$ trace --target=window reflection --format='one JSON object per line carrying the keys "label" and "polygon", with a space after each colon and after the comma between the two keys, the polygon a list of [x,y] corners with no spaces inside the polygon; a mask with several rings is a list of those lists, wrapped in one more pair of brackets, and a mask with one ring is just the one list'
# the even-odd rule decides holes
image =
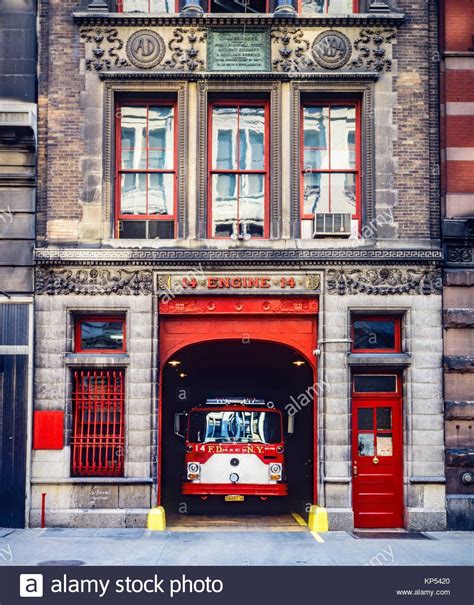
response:
{"label": "window reflection", "polygon": [[123,12],[154,12],[158,13],[163,12],[175,12],[175,4],[174,0],[119,0]]}
{"label": "window reflection", "polygon": [[212,197],[212,236],[237,238],[264,237],[264,224],[266,187],[265,146],[265,107],[238,106],[213,106],[212,117],[211,187]]}
{"label": "window reflection", "polygon": [[[156,219],[173,217],[175,198],[175,149],[174,110],[173,106],[142,104],[144,105],[125,105],[120,108],[121,144],[121,154],[119,171],[120,193],[120,217],[148,217]],[[127,226],[124,221],[120,221],[119,237],[139,237],[144,233],[147,238],[153,233],[168,233],[169,229],[149,229],[147,223]]]}
{"label": "window reflection", "polygon": [[327,105],[329,106],[305,106],[303,112],[303,213],[310,216],[320,212],[325,213],[331,212],[356,214],[356,201],[357,195],[356,182],[357,170],[356,147],[356,106]]}
{"label": "window reflection", "polygon": [[304,13],[330,13],[347,14],[353,12],[353,0],[303,0],[302,11]]}

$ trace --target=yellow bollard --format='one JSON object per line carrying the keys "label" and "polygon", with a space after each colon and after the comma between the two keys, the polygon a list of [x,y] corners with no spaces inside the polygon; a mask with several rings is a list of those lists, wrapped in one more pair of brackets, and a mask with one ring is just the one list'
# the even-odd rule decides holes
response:
{"label": "yellow bollard", "polygon": [[166,519],[165,510],[163,506],[158,506],[150,510],[148,514],[147,525],[147,529],[153,531],[164,531],[166,528]]}
{"label": "yellow bollard", "polygon": [[308,526],[311,531],[320,532],[326,532],[329,530],[328,525],[328,517],[327,510],[323,507],[316,505],[311,505],[309,513]]}

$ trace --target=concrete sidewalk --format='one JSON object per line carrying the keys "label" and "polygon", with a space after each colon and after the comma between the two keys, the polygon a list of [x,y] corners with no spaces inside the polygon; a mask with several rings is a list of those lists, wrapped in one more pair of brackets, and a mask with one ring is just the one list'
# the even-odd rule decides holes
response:
{"label": "concrete sidewalk", "polygon": [[424,534],[432,539],[359,539],[346,532],[330,532],[318,535],[303,527],[300,531],[271,530],[263,531],[234,528],[230,532],[223,527],[211,531],[169,530],[162,532],[150,532],[144,529],[65,529],[59,528],[18,530],[0,529],[0,565],[30,565],[49,564],[53,561],[66,565],[150,565],[164,566],[223,565],[242,566],[313,565],[317,566],[366,565],[381,566],[474,565],[473,532],[431,532]]}

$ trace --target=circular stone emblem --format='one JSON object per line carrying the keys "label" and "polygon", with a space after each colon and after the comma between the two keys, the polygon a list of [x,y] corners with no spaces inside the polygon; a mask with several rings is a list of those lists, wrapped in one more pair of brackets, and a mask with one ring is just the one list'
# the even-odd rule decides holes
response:
{"label": "circular stone emblem", "polygon": [[161,36],[154,32],[149,30],[141,30],[131,35],[127,42],[126,49],[127,56],[134,65],[141,68],[148,69],[153,68],[161,62],[165,53],[165,45]]}
{"label": "circular stone emblem", "polygon": [[348,61],[351,55],[352,51],[350,40],[342,33],[335,31],[326,31],[317,36],[313,42],[312,47],[312,53],[315,60],[320,66],[329,69],[336,69],[345,65]]}

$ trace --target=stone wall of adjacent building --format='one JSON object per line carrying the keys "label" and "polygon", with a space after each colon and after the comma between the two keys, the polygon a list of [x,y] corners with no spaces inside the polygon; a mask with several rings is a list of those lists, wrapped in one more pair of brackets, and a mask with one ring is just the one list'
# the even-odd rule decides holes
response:
{"label": "stone wall of adjacent building", "polygon": [[360,312],[402,314],[402,350],[408,357],[405,365],[390,360],[390,356],[384,356],[385,370],[402,371],[403,391],[403,473],[405,526],[413,530],[423,529],[440,530],[446,527],[444,471],[443,396],[442,391],[442,347],[441,296],[409,296],[350,295],[340,296],[336,294],[323,297],[320,318],[320,339],[332,341],[321,345],[320,378],[329,385],[324,400],[319,402],[321,442],[324,448],[321,453],[324,457],[321,476],[324,504],[328,510],[331,529],[349,529],[353,524],[352,500],[351,405],[351,372],[350,347],[350,314]]}

